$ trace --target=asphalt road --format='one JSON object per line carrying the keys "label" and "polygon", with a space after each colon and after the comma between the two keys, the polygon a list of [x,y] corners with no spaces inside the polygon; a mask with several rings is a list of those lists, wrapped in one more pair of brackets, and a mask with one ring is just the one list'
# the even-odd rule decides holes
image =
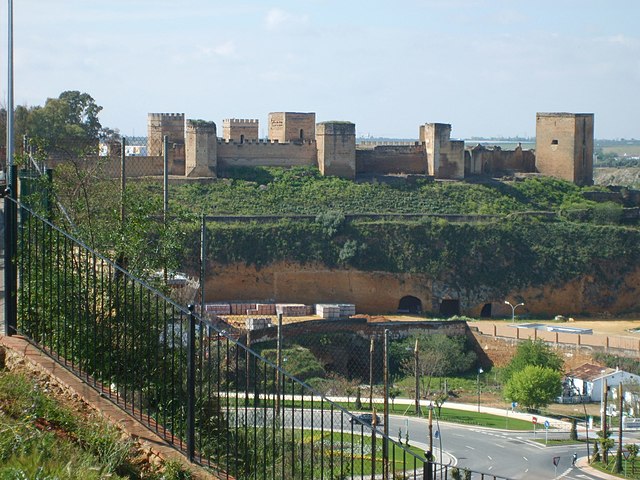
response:
{"label": "asphalt road", "polygon": [[[587,456],[586,445],[545,446],[545,428],[538,429],[535,438],[533,432],[514,432],[445,423],[438,425],[435,421],[433,426],[435,461],[450,465],[466,468],[486,474],[485,479],[495,476],[512,479],[532,479],[540,480],[553,479],[586,480],[599,478],[571,465],[574,452],[580,457]],[[346,433],[351,431],[369,433],[371,428],[349,423],[350,416],[337,412],[313,411],[297,409],[292,412],[285,410],[285,422],[289,427],[293,422],[294,428],[322,429],[339,431],[341,427]],[[411,417],[391,416],[388,430],[391,438],[396,439],[401,429],[403,440],[408,427],[410,444],[426,449],[429,443],[427,420]],[[258,418],[253,419],[253,409],[248,409],[247,414],[249,425],[256,420],[258,425],[271,422],[271,412],[267,411],[267,418],[263,418],[264,410],[257,410]],[[548,439],[555,437],[566,438],[567,432],[554,432],[550,429]],[[473,479],[481,479],[480,475],[474,475]],[[553,465],[556,457],[558,465]],[[440,445],[443,453],[441,457]]]}

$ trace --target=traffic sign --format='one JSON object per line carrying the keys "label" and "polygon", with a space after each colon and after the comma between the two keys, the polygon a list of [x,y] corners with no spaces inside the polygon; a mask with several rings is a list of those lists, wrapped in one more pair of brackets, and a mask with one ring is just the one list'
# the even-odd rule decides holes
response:
{"label": "traffic sign", "polygon": [[555,456],[554,458],[553,456],[553,464],[556,468],[558,466],[560,459],[560,457],[559,456]]}
{"label": "traffic sign", "polygon": [[537,424],[537,417],[533,416],[532,418],[532,422],[534,425]]}
{"label": "traffic sign", "polygon": [[544,423],[545,429],[549,429],[550,425],[549,421],[547,420],[546,419]]}

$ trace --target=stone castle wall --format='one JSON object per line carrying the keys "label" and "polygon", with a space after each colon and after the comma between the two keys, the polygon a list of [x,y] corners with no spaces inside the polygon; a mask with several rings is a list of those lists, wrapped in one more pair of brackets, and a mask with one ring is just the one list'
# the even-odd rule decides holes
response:
{"label": "stone castle wall", "polygon": [[[168,153],[172,171],[178,172],[183,167],[185,175],[215,177],[219,166],[222,170],[236,166],[317,166],[323,175],[332,175],[353,179],[359,174],[382,175],[392,174],[429,175],[439,179],[463,180],[465,176],[507,172],[539,173],[565,179],[578,184],[592,184],[593,166],[593,114],[541,113],[537,114],[537,151],[524,151],[519,147],[514,150],[478,147],[465,150],[464,142],[450,139],[451,124],[431,123],[420,126],[419,141],[413,144],[355,145],[355,124],[348,122],[333,122],[315,123],[315,113],[275,112],[269,114],[269,141],[258,140],[259,121],[249,119],[227,119],[223,121],[223,139],[213,138],[213,134],[188,126],[214,123],[198,121],[185,125],[184,114],[148,114],[148,152],[150,156],[162,156],[162,138],[168,134],[170,148]],[[199,141],[198,135],[208,138]]]}
{"label": "stone castle wall", "polygon": [[218,169],[223,171],[231,167],[243,167],[266,166],[282,167],[303,166],[317,166],[317,150],[315,141],[311,141],[295,143],[283,143],[271,141],[247,141],[243,143],[218,140],[217,145],[217,163]]}
{"label": "stone castle wall", "polygon": [[512,150],[503,150],[499,147],[489,148],[479,145],[465,151],[465,176],[470,175],[492,174],[498,172],[518,172],[531,173],[535,172],[535,152],[532,150],[524,150],[519,146]]}
{"label": "stone castle wall", "polygon": [[412,145],[377,145],[372,148],[363,148],[359,146],[356,150],[356,170],[358,174],[427,174],[426,150],[424,145],[417,142]]}

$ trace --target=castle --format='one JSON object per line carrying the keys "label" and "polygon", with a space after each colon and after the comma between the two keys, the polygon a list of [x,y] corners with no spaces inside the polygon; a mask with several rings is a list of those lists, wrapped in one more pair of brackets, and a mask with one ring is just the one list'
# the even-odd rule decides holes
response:
{"label": "castle", "polygon": [[356,143],[355,123],[334,121],[316,123],[316,113],[276,112],[268,115],[268,139],[259,139],[259,121],[255,119],[224,119],[221,138],[215,123],[201,120],[185,120],[184,114],[149,113],[148,118],[147,154],[155,170],[163,164],[157,160],[163,156],[165,136],[168,143],[167,155],[171,174],[189,177],[217,177],[232,167],[255,166],[316,166],[322,174],[352,179],[365,175],[389,175],[394,174],[423,175],[438,179],[461,180],[478,175],[533,173],[556,177],[582,185],[592,185],[593,170],[594,114],[554,113],[538,113],[536,120],[536,150],[488,148],[478,145],[466,148],[464,141],[451,139],[451,124],[429,123],[419,126],[419,138],[417,142],[402,142],[384,143],[366,142]]}

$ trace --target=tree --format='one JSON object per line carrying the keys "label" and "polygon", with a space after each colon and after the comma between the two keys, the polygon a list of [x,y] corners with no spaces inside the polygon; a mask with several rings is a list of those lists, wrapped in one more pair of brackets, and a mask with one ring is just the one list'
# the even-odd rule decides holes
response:
{"label": "tree", "polygon": [[530,410],[534,410],[547,405],[556,397],[561,394],[562,389],[561,382],[562,373],[547,367],[542,367],[534,365],[528,365],[522,370],[514,373],[505,386],[504,395],[506,399],[517,402],[521,405]]}
{"label": "tree", "polygon": [[[445,376],[467,371],[475,364],[477,357],[475,353],[467,348],[466,337],[461,335],[451,336],[444,334],[433,334],[429,335],[419,335],[409,340],[405,350],[409,346],[412,351],[417,337],[418,345],[418,374],[427,376],[429,384],[426,389],[428,394],[431,378]],[[414,374],[415,366],[412,356],[407,355],[403,362],[403,370],[409,374]]]}
{"label": "tree", "polygon": [[98,118],[98,114],[102,109],[89,94],[76,91],[65,91],[56,99],[49,98],[43,107],[35,107],[29,113],[27,120],[27,134],[36,140],[39,146],[44,150],[49,152],[54,150],[68,152],[79,149],[84,150],[89,147],[96,147],[102,131],[102,127]]}
{"label": "tree", "polygon": [[514,373],[520,372],[527,366],[536,366],[548,368],[558,372],[562,371],[563,361],[545,342],[538,340],[533,341],[528,339],[520,343],[514,356],[510,362],[502,372],[503,382],[507,383]]}

